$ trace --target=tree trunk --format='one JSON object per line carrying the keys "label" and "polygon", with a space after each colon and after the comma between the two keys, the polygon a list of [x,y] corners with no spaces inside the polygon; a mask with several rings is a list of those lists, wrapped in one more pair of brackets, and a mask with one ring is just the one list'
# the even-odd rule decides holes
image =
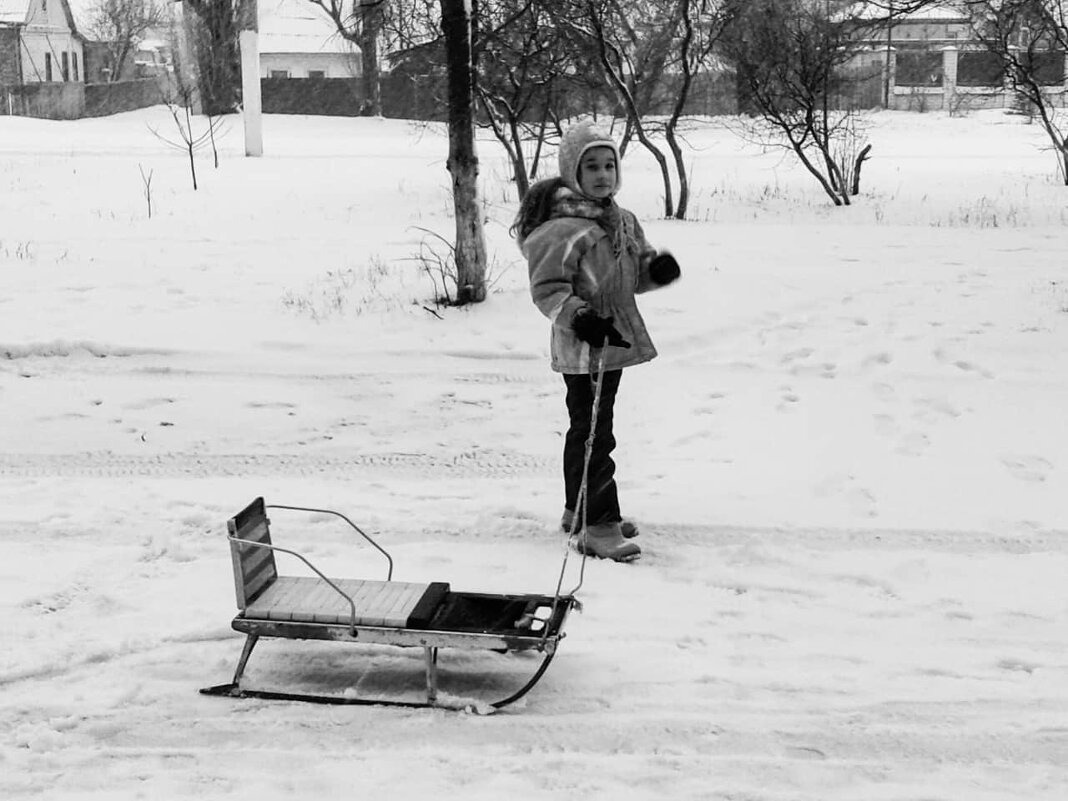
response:
{"label": "tree trunk", "polygon": [[674,210],[674,218],[680,220],[686,219],[689,197],[689,182],[682,149],[678,141],[676,132],[675,121],[671,119],[666,129],[665,136],[674,159],[675,167],[679,180],[679,193],[678,202]]}
{"label": "tree trunk", "polygon": [[485,278],[486,254],[477,184],[479,165],[475,148],[473,34],[471,0],[441,0],[442,26],[445,40],[448,81],[448,122],[450,147],[447,167],[452,177],[456,239],[454,250],[457,286],[456,305],[484,301],[486,294]]}
{"label": "tree trunk", "polygon": [[200,95],[204,113],[214,115],[233,113],[240,103],[240,60],[238,47],[234,0],[184,0],[187,6],[193,10],[198,18],[197,32],[195,36]]}
{"label": "tree trunk", "polygon": [[360,112],[366,116],[382,116],[381,91],[381,80],[378,55],[378,38],[382,23],[382,7],[384,0],[360,0],[359,8],[361,22],[359,44],[361,55],[362,82],[364,90],[364,101]]}
{"label": "tree trunk", "polygon": [[515,178],[518,195],[521,201],[529,189],[530,181],[527,170],[522,141],[522,134],[518,123],[514,117],[510,121],[509,128],[514,146],[514,152]]}
{"label": "tree trunk", "polygon": [[667,159],[663,153],[649,138],[643,126],[639,109],[633,95],[629,89],[623,76],[615,69],[609,56],[609,45],[601,22],[592,4],[586,8],[596,39],[600,63],[608,80],[615,89],[618,99],[622,104],[626,114],[627,126],[620,149],[620,156],[625,155],[626,145],[632,132],[643,146],[656,160],[660,170],[664,187],[664,217],[669,218],[674,216],[675,210],[671,177]]}
{"label": "tree trunk", "polygon": [[869,159],[869,154],[872,146],[869,142],[861,151],[855,160],[853,172],[853,181],[850,190],[850,194],[854,196],[859,195],[861,178],[861,171],[863,163]]}

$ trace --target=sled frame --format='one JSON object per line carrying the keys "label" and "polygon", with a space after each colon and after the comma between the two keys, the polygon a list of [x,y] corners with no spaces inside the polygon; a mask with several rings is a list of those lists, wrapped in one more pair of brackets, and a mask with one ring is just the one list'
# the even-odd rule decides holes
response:
{"label": "sled frame", "polygon": [[[231,682],[203,688],[201,694],[237,698],[251,698],[339,705],[378,705],[422,708],[452,706],[439,701],[438,665],[439,649],[482,650],[503,653],[534,651],[544,655],[529,681],[506,698],[487,702],[467,698],[468,705],[504,708],[526,695],[545,674],[564,635],[562,629],[571,609],[578,605],[574,596],[455,593],[445,584],[431,583],[410,617],[417,625],[367,625],[360,616],[359,599],[341,588],[353,582],[329,578],[299,552],[272,544],[266,509],[271,508],[331,514],[345,520],[386,557],[390,565],[386,582],[359,582],[396,595],[398,582],[392,582],[393,558],[345,516],[330,510],[285,505],[267,506],[261,496],[227,523],[239,612],[230,627],[247,636]],[[425,700],[416,701],[298,693],[246,688],[241,682],[256,644],[263,638],[334,641],[339,643],[385,645],[403,648],[422,648],[425,677]],[[344,600],[347,612],[327,621],[316,621],[296,600],[293,615],[307,619],[274,619],[263,615],[256,604],[272,586],[286,588],[288,599],[301,592],[301,580],[279,575],[274,559],[276,553],[290,554],[306,565],[322,582],[315,587],[321,598],[327,587]],[[521,618],[530,628],[521,629],[518,622],[510,628],[449,627],[448,604],[503,605],[507,610],[526,609]],[[288,616],[291,610],[271,608],[268,614]]]}

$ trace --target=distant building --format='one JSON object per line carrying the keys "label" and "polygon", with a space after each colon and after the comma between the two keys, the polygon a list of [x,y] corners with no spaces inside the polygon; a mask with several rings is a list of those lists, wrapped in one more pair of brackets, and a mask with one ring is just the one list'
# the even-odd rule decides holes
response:
{"label": "distant building", "polygon": [[68,0],[0,0],[0,86],[15,87],[31,84],[61,82],[78,82],[84,80],[84,40],[77,30]]}
{"label": "distant building", "polygon": [[[1000,59],[984,47],[977,36],[967,3],[947,1],[916,12],[894,16],[867,40],[867,50],[858,54],[852,66],[870,77],[869,88],[882,83],[878,96],[890,108],[915,110],[944,109],[952,111],[970,108],[1000,108],[1012,105],[1015,96],[1007,84]],[[1053,102],[1063,105],[1068,94],[1065,54],[1050,47],[1036,56],[1041,82],[1048,87]],[[885,3],[871,12],[881,18],[886,16]]]}
{"label": "distant building", "polygon": [[356,45],[340,35],[333,21],[324,10],[305,0],[259,0],[259,30],[260,78],[348,78],[359,77],[361,73],[360,50]]}

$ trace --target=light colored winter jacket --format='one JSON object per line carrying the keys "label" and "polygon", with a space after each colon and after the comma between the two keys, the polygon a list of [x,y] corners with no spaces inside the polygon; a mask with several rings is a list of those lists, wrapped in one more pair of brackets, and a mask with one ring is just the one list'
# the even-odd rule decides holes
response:
{"label": "light colored winter jacket", "polygon": [[588,373],[597,366],[601,351],[578,339],[571,326],[575,313],[588,306],[604,317],[613,316],[615,326],[632,347],[628,349],[609,346],[605,366],[608,370],[625,368],[651,360],[657,353],[637,306],[635,295],[659,287],[649,279],[648,266],[656,252],[647,242],[641,226],[630,211],[620,210],[638,246],[636,255],[626,248],[617,260],[607,232],[596,221],[578,217],[563,217],[549,220],[532,231],[522,244],[523,251],[528,260],[531,296],[536,306],[551,322],[551,366],[554,371],[569,374]]}

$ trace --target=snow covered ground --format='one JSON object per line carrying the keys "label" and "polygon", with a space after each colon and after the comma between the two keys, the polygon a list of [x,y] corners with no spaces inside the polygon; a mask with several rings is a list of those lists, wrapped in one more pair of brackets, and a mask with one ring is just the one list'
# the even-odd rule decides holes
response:
{"label": "snow covered ground", "polygon": [[[1068,786],[1068,199],[1039,129],[1004,115],[875,114],[863,196],[853,208],[835,210],[788,158],[744,144],[713,120],[692,131],[693,221],[663,221],[655,163],[636,148],[626,157],[621,202],[642,215],[652,241],[675,252],[684,281],[642,301],[661,358],[625,373],[616,419],[623,510],[642,524],[643,559],[633,565],[587,562],[581,600],[554,665],[524,703],[497,714],[220,700],[195,691],[228,680],[240,650],[224,521],[259,494],[272,503],[337,508],[379,538],[397,560],[396,578],[488,592],[552,592],[567,549],[559,532],[562,381],[547,369],[547,324],[527,299],[524,265],[506,231],[516,204],[498,148],[481,143],[493,294],[473,309],[434,309],[434,287],[420,260],[452,236],[444,131],[398,121],[267,116],[263,159],[244,159],[239,119],[223,139],[219,169],[201,152],[195,193],[184,158],[151,133],[173,125],[161,108],[74,123],[0,117],[0,753],[0,799],[205,799],[641,799],[1061,801]],[[247,672],[250,687],[420,696],[422,652],[269,642],[259,645]],[[382,578],[383,563],[333,517],[274,512],[275,541],[301,550],[333,576]],[[459,697],[508,694],[537,663],[528,657],[444,652],[441,685]],[[149,218],[142,174],[152,176]],[[579,579],[572,555],[565,587]]]}

